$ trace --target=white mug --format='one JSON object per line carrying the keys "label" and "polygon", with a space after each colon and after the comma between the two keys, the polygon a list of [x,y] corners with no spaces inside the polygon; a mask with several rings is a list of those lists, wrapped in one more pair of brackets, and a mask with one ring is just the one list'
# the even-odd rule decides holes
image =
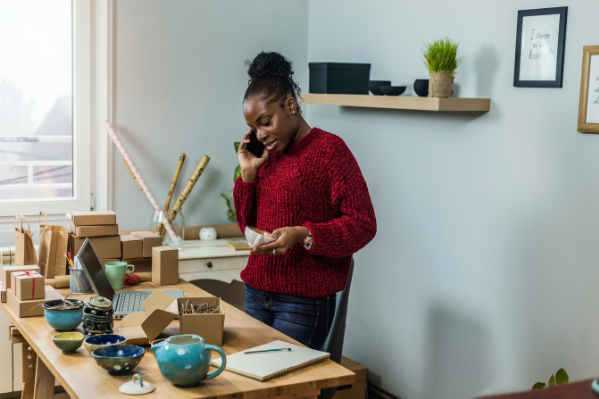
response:
{"label": "white mug", "polygon": [[200,239],[203,240],[216,240],[217,236],[217,233],[215,228],[211,227],[205,227],[200,230]]}

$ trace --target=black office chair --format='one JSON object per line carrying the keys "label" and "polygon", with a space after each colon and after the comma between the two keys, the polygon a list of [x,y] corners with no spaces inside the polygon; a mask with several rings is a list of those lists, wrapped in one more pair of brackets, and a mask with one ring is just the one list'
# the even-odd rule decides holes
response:
{"label": "black office chair", "polygon": [[[342,291],[336,294],[336,310],[335,314],[329,335],[321,350],[330,353],[330,359],[340,364],[341,362],[346,323],[349,293],[353,274],[354,264],[354,260],[352,260],[349,273],[347,285]],[[337,387],[322,389],[318,399],[331,399],[335,394],[337,390]]]}

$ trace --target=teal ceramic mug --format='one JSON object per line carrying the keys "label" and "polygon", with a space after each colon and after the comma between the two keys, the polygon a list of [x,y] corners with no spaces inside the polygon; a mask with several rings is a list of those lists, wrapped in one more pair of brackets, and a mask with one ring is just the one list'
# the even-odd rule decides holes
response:
{"label": "teal ceramic mug", "polygon": [[105,265],[105,269],[115,291],[123,289],[123,285],[126,274],[134,272],[135,268],[133,265],[129,265],[125,262],[107,262]]}

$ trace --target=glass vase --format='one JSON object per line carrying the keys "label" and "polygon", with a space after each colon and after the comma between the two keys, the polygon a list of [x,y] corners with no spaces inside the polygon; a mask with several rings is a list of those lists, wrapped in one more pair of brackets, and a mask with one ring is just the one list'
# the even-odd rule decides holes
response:
{"label": "glass vase", "polygon": [[[174,219],[170,223],[175,233],[179,239],[179,245],[175,245],[170,236],[166,230],[163,236],[163,245],[167,245],[172,246],[178,248],[182,248],[182,241],[185,239],[184,234],[185,228],[185,224],[184,217],[182,211],[179,211]],[[157,212],[155,210],[150,220],[150,229],[156,233],[158,226],[162,220],[161,218],[162,212]]]}

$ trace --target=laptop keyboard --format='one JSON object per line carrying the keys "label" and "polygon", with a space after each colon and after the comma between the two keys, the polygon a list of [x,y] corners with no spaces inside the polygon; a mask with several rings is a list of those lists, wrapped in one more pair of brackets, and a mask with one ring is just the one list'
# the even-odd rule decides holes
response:
{"label": "laptop keyboard", "polygon": [[128,312],[143,311],[143,303],[149,296],[152,292],[123,292],[118,295],[123,295],[123,298],[119,302],[118,311],[124,312]]}

